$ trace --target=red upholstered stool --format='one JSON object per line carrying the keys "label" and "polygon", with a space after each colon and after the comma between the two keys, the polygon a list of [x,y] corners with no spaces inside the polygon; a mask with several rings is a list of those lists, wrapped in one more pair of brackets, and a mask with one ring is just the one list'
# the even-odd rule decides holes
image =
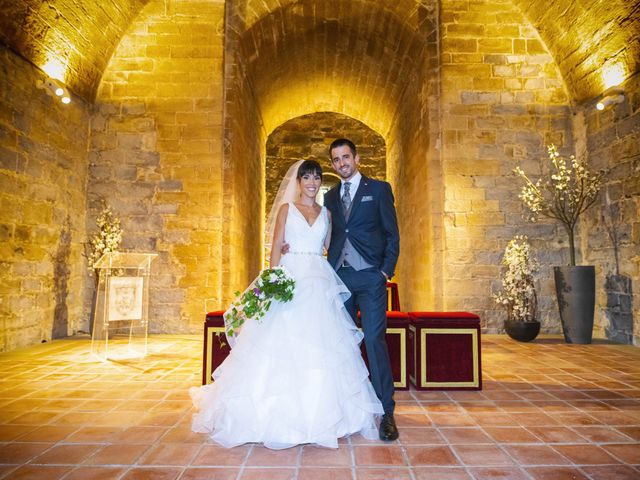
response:
{"label": "red upholstered stool", "polygon": [[203,360],[202,385],[212,383],[212,373],[226,358],[230,352],[230,348],[226,341],[223,315],[225,311],[215,311],[206,314],[204,326],[204,347]]}
{"label": "red upholstered stool", "polygon": [[408,348],[409,352],[410,379],[417,390],[481,390],[480,317],[468,312],[409,312]]}
{"label": "red upholstered stool", "polygon": [[[395,311],[386,311],[387,319],[386,341],[388,347],[395,390],[409,390],[408,372],[409,360],[407,345],[409,322],[409,316],[407,313]],[[364,360],[368,364],[365,344],[363,339],[361,345],[361,349]]]}

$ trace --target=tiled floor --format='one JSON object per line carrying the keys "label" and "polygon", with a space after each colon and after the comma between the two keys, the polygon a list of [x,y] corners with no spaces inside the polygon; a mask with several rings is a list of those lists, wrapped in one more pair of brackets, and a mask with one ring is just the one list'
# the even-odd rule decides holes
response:
{"label": "tiled floor", "polygon": [[591,345],[566,345],[557,337],[544,337],[531,344],[520,344],[500,335],[482,337],[484,388],[483,392],[398,392],[396,417],[400,428],[400,441],[390,444],[367,441],[358,436],[344,439],[339,449],[331,450],[307,446],[272,452],[254,444],[227,450],[190,431],[191,404],[186,389],[199,383],[202,347],[199,336],[162,336],[151,339],[151,352],[144,360],[101,363],[90,356],[88,339],[68,339],[0,355],[0,477],[15,479],[293,479],[516,479],[640,479],[640,348],[599,343]]}

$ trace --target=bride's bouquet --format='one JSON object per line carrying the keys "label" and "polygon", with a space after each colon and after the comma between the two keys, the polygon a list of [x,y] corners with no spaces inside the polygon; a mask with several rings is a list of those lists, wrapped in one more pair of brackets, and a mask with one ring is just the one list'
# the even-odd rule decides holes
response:
{"label": "bride's bouquet", "polygon": [[239,329],[247,319],[254,319],[259,321],[269,309],[273,300],[287,302],[292,299],[295,285],[295,281],[284,267],[278,266],[272,268],[264,269],[241,296],[239,292],[235,292],[237,299],[224,314],[225,326],[227,335],[231,337],[237,335]]}

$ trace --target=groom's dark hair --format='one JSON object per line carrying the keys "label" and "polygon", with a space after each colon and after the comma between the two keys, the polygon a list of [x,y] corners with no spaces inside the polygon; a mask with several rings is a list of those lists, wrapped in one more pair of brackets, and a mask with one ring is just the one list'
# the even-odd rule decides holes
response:
{"label": "groom's dark hair", "polygon": [[321,165],[317,161],[313,160],[304,160],[300,165],[297,174],[298,179],[302,178],[305,174],[314,174],[319,175],[322,179],[322,173],[323,173]]}
{"label": "groom's dark hair", "polygon": [[345,145],[349,147],[354,157],[357,155],[357,151],[356,147],[354,143],[348,139],[344,138],[340,138],[335,140],[331,143],[329,150],[329,155],[331,159],[331,153],[333,149],[338,147],[345,146]]}

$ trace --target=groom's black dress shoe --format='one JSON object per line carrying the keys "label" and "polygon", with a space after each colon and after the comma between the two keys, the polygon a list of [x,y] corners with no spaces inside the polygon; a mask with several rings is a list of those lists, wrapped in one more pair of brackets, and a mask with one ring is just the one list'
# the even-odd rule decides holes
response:
{"label": "groom's black dress shoe", "polygon": [[393,441],[399,438],[399,433],[394,419],[393,414],[384,414],[381,421],[379,428],[379,438],[384,441]]}

